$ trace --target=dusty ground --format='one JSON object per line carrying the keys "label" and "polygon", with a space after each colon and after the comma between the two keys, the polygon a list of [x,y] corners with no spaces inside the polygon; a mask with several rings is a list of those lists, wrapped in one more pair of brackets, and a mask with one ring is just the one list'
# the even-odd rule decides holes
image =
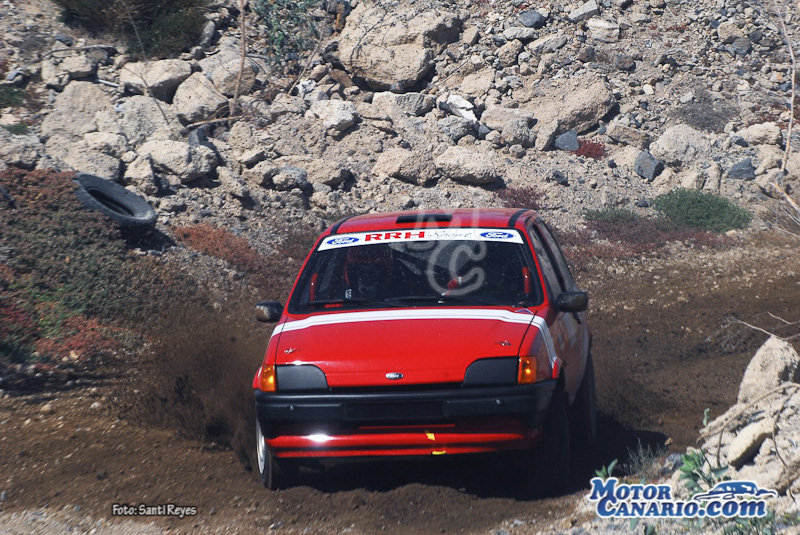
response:
{"label": "dusty ground", "polygon": [[[765,336],[740,326],[723,327],[728,316],[765,326],[775,326],[766,311],[796,321],[800,315],[799,248],[794,244],[761,237],[728,251],[693,253],[678,250],[672,258],[591,270],[581,278],[592,295],[591,315],[600,409],[602,413],[601,444],[593,458],[577,464],[572,495],[541,500],[519,499],[508,472],[498,479],[491,462],[455,458],[442,462],[345,464],[302,473],[299,487],[273,492],[265,491],[232,449],[188,437],[179,424],[157,429],[133,420],[122,420],[115,400],[121,390],[130,389],[129,368],[121,365],[70,390],[6,396],[0,401],[0,527],[8,533],[61,533],[68,529],[110,531],[110,520],[112,503],[197,505],[198,515],[182,519],[154,517],[145,520],[175,532],[250,532],[256,529],[290,533],[486,533],[502,527],[518,532],[566,528],[580,521],[573,512],[593,469],[615,458],[626,459],[628,450],[640,444],[659,447],[672,438],[671,452],[693,444],[705,406],[717,416],[732,402],[744,367]],[[117,532],[140,532],[145,526],[113,518]]]}

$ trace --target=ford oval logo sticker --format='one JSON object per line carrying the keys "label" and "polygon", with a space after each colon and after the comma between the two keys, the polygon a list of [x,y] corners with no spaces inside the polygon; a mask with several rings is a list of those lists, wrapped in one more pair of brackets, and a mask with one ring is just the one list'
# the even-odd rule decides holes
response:
{"label": "ford oval logo sticker", "polygon": [[404,376],[402,373],[398,372],[391,372],[386,374],[385,373],[385,377],[390,380],[398,380],[403,378]]}
{"label": "ford oval logo sticker", "polygon": [[514,235],[508,232],[496,231],[487,231],[489,232],[484,232],[480,234],[480,236],[489,239],[510,239]]}
{"label": "ford oval logo sticker", "polygon": [[327,241],[327,244],[332,245],[345,245],[354,243],[360,240],[355,237],[337,237],[331,239]]}

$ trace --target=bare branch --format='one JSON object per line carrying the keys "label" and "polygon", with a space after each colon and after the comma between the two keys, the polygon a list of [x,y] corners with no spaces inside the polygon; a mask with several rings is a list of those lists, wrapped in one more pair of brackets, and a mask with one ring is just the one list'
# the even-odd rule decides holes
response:
{"label": "bare branch", "polygon": [[[794,119],[797,84],[797,64],[792,42],[785,23],[785,15],[784,10],[779,8],[776,0],[773,0],[773,4],[780,26],[782,35],[786,43],[789,53],[791,61],[791,86],[790,115],[787,130],[787,138],[785,152],[782,160],[781,171],[785,173],[789,157],[791,153],[791,139]],[[796,204],[793,205],[797,208]]]}
{"label": "bare branch", "polygon": [[240,22],[240,29],[241,35],[240,39],[241,43],[241,51],[239,69],[234,93],[230,111],[231,115],[235,115],[237,111],[237,106],[245,64],[247,43],[246,30],[245,5],[245,0],[239,0]]}
{"label": "bare branch", "polygon": [[730,323],[737,323],[771,336],[781,339],[781,340],[785,340],[784,338],[776,334],[741,320],[733,318]]}

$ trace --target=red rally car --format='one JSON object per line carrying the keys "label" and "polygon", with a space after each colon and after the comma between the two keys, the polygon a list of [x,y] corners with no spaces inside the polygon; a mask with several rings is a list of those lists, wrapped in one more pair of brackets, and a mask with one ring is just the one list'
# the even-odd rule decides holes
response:
{"label": "red rally car", "polygon": [[258,468],[263,483],[268,489],[287,484],[302,462],[330,458],[451,455],[516,450],[535,480],[546,480],[551,490],[564,490],[570,458],[570,437],[589,444],[596,435],[594,379],[586,314],[588,295],[578,290],[561,251],[544,221],[532,210],[481,209],[363,215],[339,221],[320,236],[297,278],[285,308],[275,301],[256,304],[258,320],[277,323],[261,366],[254,377]]}

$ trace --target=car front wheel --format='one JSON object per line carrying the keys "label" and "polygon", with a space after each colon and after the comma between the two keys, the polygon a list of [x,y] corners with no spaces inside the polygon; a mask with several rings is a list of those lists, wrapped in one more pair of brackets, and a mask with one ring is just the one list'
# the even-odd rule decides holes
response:
{"label": "car front wheel", "polygon": [[570,431],[566,397],[562,385],[559,385],[553,395],[542,430],[542,437],[536,449],[526,455],[524,472],[527,479],[526,484],[527,492],[539,497],[563,495],[569,489],[570,467]]}
{"label": "car front wheel", "polygon": [[587,363],[582,382],[570,411],[570,421],[572,428],[572,436],[580,442],[585,448],[594,445],[597,439],[597,427],[595,382],[593,360],[590,352],[587,358]]}
{"label": "car front wheel", "polygon": [[288,486],[298,470],[288,461],[277,460],[270,450],[262,433],[260,424],[256,421],[256,451],[258,470],[261,481],[265,488],[272,490]]}

